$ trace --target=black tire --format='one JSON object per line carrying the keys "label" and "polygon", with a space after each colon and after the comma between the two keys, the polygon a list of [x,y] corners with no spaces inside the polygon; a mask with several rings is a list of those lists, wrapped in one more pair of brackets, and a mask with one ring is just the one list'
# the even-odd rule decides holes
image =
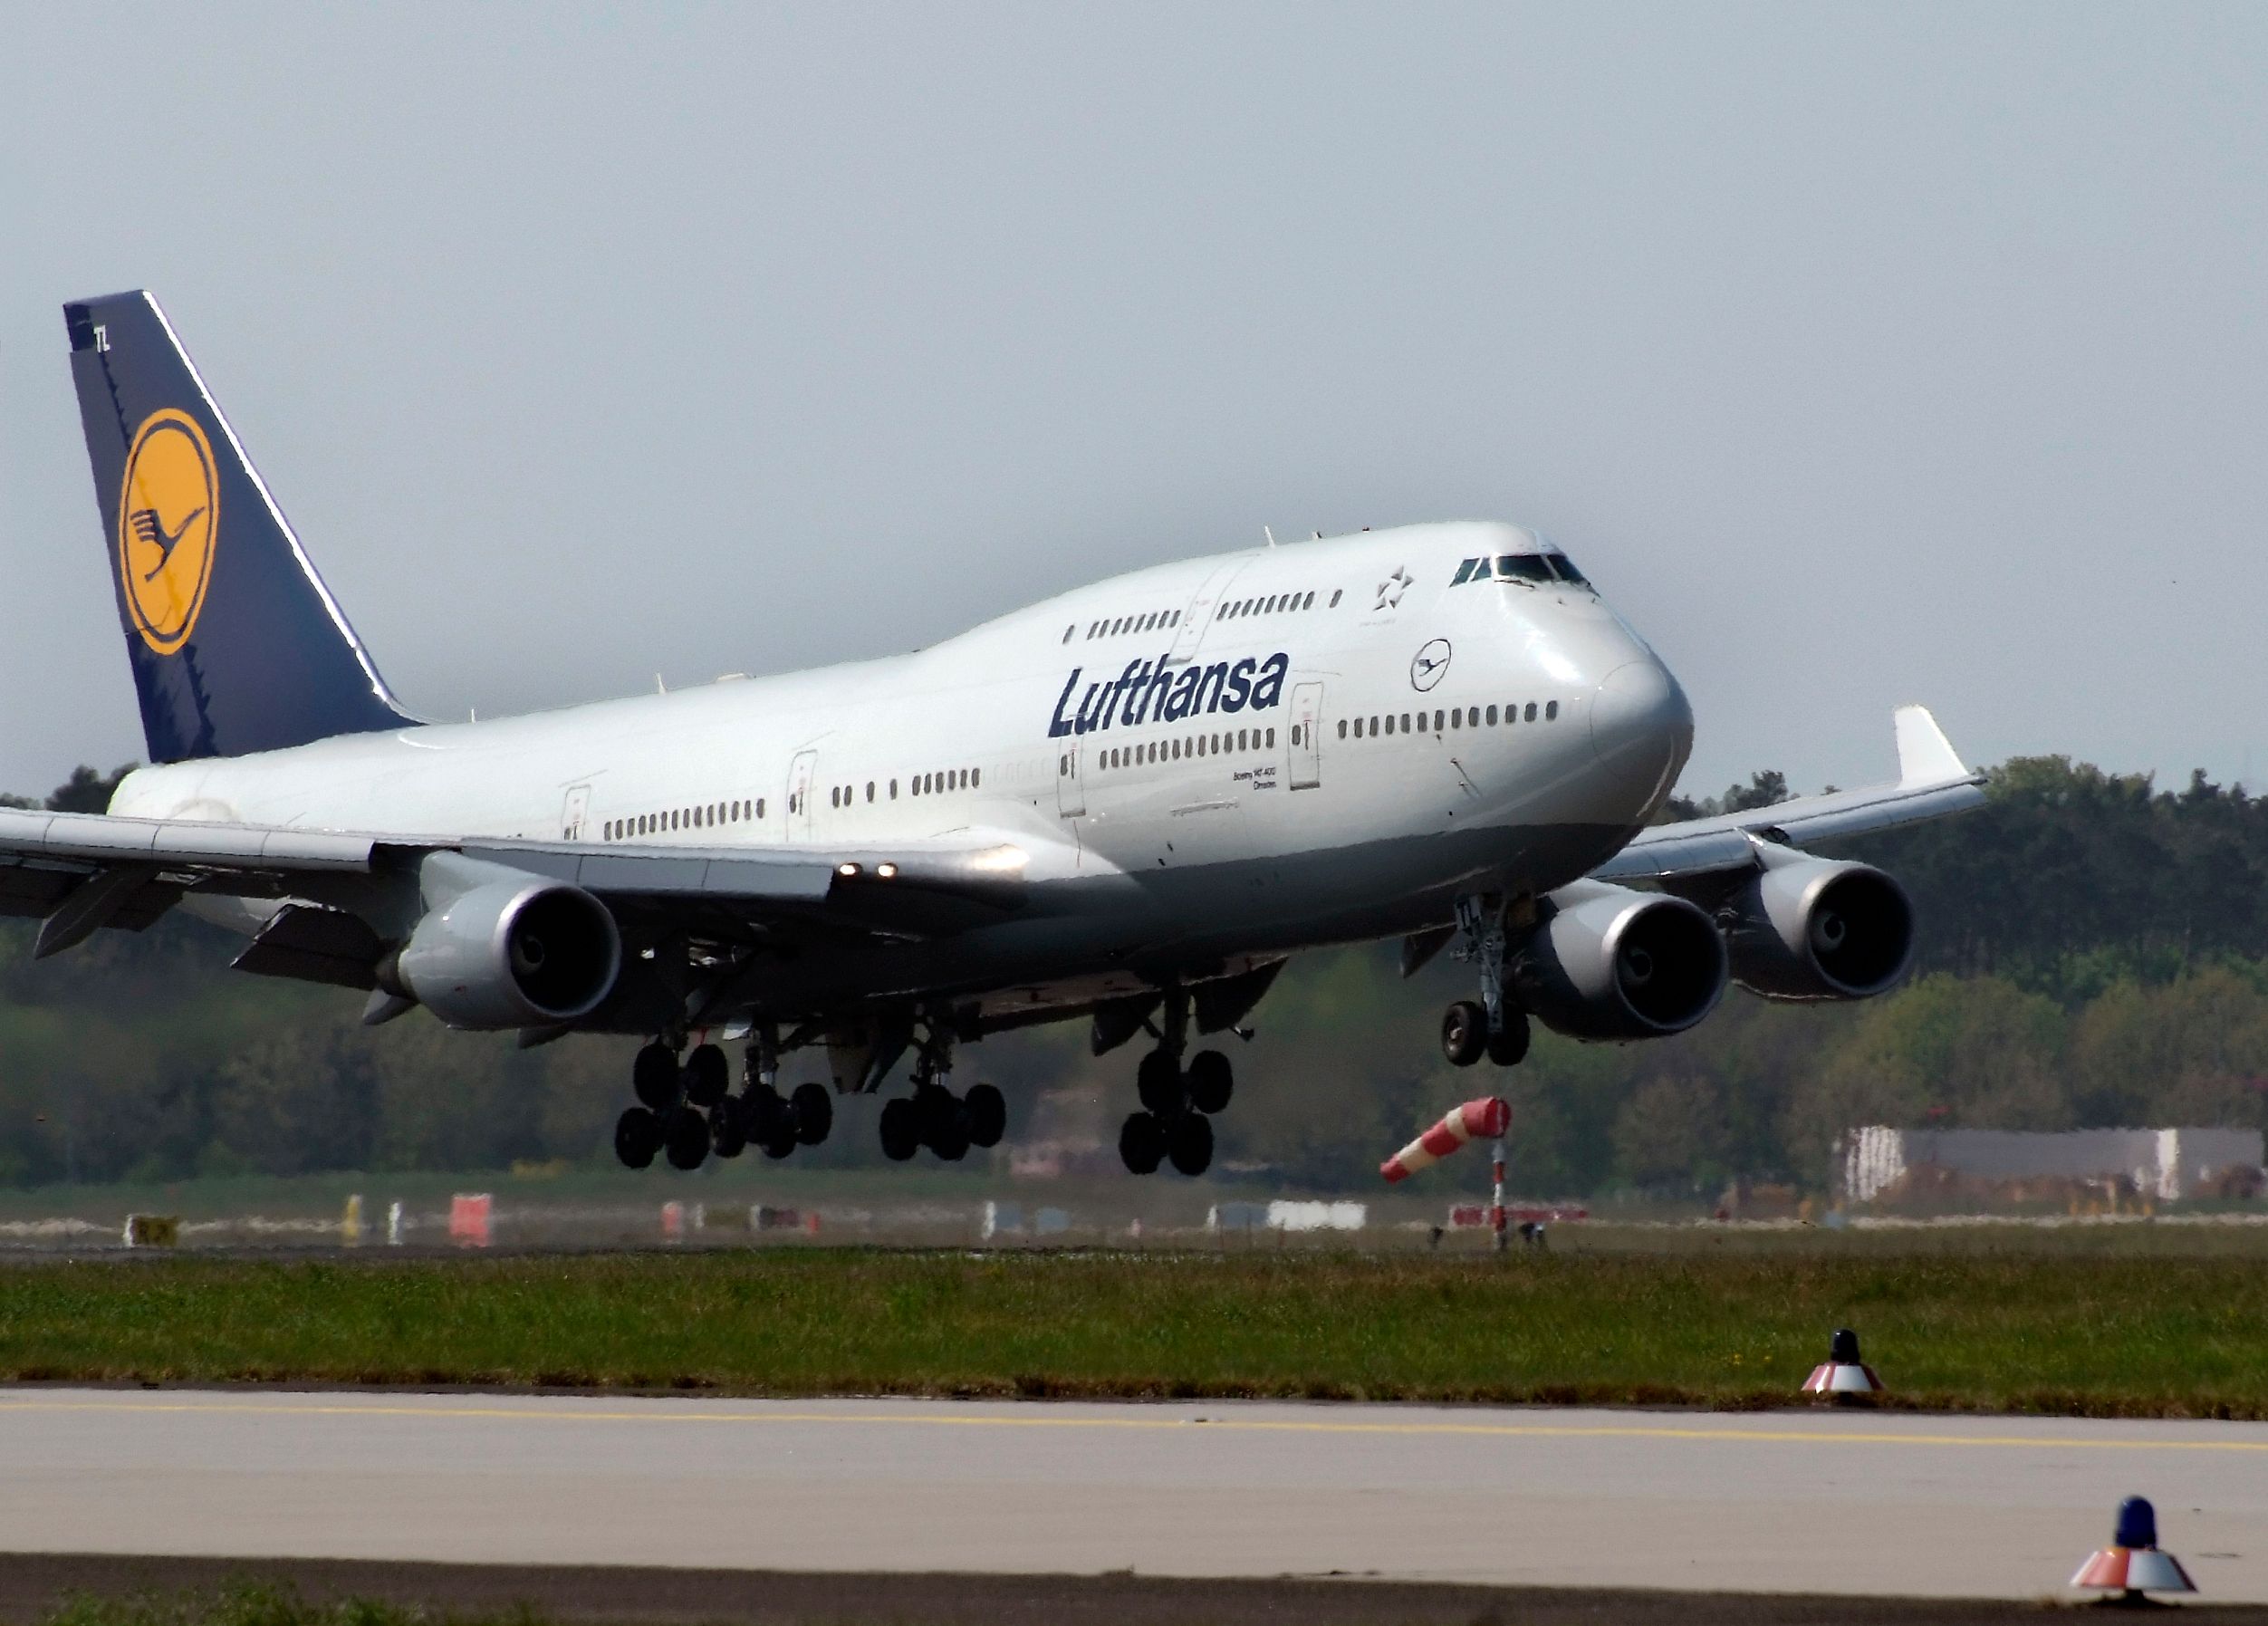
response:
{"label": "black tire", "polygon": [[784,1159],[795,1150],[799,1143],[793,1114],[783,1111],[774,1120],[766,1136],[756,1142],[767,1158],[776,1161]]}
{"label": "black tire", "polygon": [[970,1141],[975,1148],[987,1149],[996,1146],[1004,1136],[1006,1123],[1006,1106],[1001,1092],[990,1083],[979,1083],[970,1088],[963,1102],[968,1116]]}
{"label": "black tire", "polygon": [[1504,1014],[1504,1025],[1501,1032],[1490,1035],[1486,1046],[1487,1059],[1497,1067],[1508,1067],[1519,1064],[1528,1054],[1531,1041],[1531,1027],[1526,1013],[1507,1008]]}
{"label": "black tire", "polygon": [[762,1145],[769,1140],[780,1121],[788,1114],[787,1105],[774,1087],[755,1084],[742,1096],[743,1121],[747,1140],[753,1144]]}
{"label": "black tire", "polygon": [[1168,1154],[1175,1169],[1185,1176],[1195,1177],[1206,1173],[1213,1158],[1214,1136],[1209,1120],[1202,1113],[1188,1112],[1173,1121],[1167,1131]]}
{"label": "black tire", "polygon": [[712,1149],[716,1156],[728,1159],[739,1156],[748,1144],[746,1107],[744,1101],[728,1095],[717,1102],[710,1111],[709,1119]]}
{"label": "black tire", "polygon": [[826,1087],[814,1082],[808,1082],[795,1088],[790,1102],[790,1112],[795,1139],[802,1145],[814,1147],[822,1143],[831,1132],[834,1116],[831,1094]]}
{"label": "black tire", "polygon": [[918,1117],[919,1139],[922,1144],[929,1144],[949,1131],[952,1122],[961,1111],[958,1098],[944,1086],[933,1082],[918,1085],[911,1102]]}
{"label": "black tire", "polygon": [[892,1161],[902,1162],[910,1159],[919,1148],[921,1139],[918,1115],[912,1102],[905,1098],[894,1098],[884,1103],[879,1117],[879,1140],[884,1155]]}
{"label": "black tire", "polygon": [[1178,1114],[1186,1102],[1184,1081],[1177,1060],[1161,1048],[1144,1054],[1138,1070],[1138,1096],[1146,1111],[1164,1120]]}
{"label": "black tire", "polygon": [[698,1111],[680,1105],[668,1118],[664,1133],[664,1148],[669,1163],[677,1169],[688,1171],[699,1168],[710,1150],[710,1131],[708,1122]]}
{"label": "black tire", "polygon": [[1216,1050],[1206,1050],[1192,1057],[1187,1069],[1187,1082],[1190,1105],[1197,1111],[1207,1114],[1218,1113],[1227,1107],[1233,1093],[1233,1070],[1227,1056]]}
{"label": "black tire", "polygon": [[643,1047],[637,1054],[633,1069],[633,1088],[637,1100],[657,1113],[665,1112],[676,1102],[679,1083],[679,1070],[674,1052],[657,1041]]}
{"label": "black tire", "polygon": [[662,1137],[660,1122],[650,1110],[640,1106],[629,1108],[619,1117],[614,1134],[614,1148],[619,1160],[628,1168],[643,1169],[650,1166],[661,1144]]}
{"label": "black tire", "polygon": [[965,1159],[971,1146],[969,1116],[965,1107],[956,1101],[952,1112],[931,1135],[928,1143],[931,1150],[943,1161],[956,1162]]}
{"label": "black tire", "polygon": [[1488,1036],[1485,1012],[1477,1002],[1459,1001],[1449,1005],[1444,1014],[1441,1028],[1441,1045],[1445,1056],[1454,1066],[1470,1067],[1484,1055]]}
{"label": "black tire", "polygon": [[1129,1115],[1122,1127],[1118,1146],[1122,1162],[1130,1173],[1140,1176],[1154,1173],[1165,1156],[1167,1136],[1163,1126],[1156,1115],[1144,1111]]}
{"label": "black tire", "polygon": [[684,1068],[684,1086],[687,1099],[694,1105],[704,1108],[713,1107],[725,1097],[730,1088],[730,1068],[723,1049],[714,1044],[703,1044],[693,1049],[687,1055]]}

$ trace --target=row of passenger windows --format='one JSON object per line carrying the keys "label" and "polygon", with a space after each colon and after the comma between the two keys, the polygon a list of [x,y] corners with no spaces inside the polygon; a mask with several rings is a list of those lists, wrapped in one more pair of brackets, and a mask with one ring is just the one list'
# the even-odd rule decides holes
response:
{"label": "row of passenger windows", "polygon": [[764,813],[764,799],[757,798],[752,801],[735,800],[694,807],[676,809],[607,822],[602,827],[605,840],[618,841],[687,829],[707,828],[761,820]]}
{"label": "row of passenger windows", "polygon": [[[913,796],[932,795],[957,790],[975,789],[981,786],[981,770],[972,767],[916,775],[907,782],[907,793]],[[858,799],[857,786],[842,785],[830,790],[831,806],[840,808],[853,806]],[[900,797],[900,782],[894,778],[887,781],[884,794],[891,801]],[[863,788],[864,801],[870,803],[878,800],[878,782],[867,781]]]}
{"label": "row of passenger windows", "polygon": [[[1154,741],[1132,746],[1111,748],[1100,753],[1100,765],[1106,771],[1136,765],[1238,752],[1273,748],[1276,731],[1272,727],[1242,729]],[[1069,775],[1072,761],[1067,755],[1060,760],[1059,774]]]}
{"label": "row of passenger windows", "polygon": [[[1109,618],[1089,623],[1085,635],[1087,640],[1120,634],[1177,627],[1181,618],[1180,611],[1162,611],[1143,614]],[[1068,644],[1078,629],[1075,623],[1068,627],[1062,641]]]}
{"label": "row of passenger windows", "polygon": [[[1223,604],[1216,611],[1216,620],[1235,619],[1245,615],[1310,610],[1313,608],[1316,595],[1314,592],[1275,594],[1245,599]],[[1341,601],[1343,590],[1333,592],[1325,608],[1335,608]]]}
{"label": "row of passenger windows", "polygon": [[[1493,704],[1485,708],[1478,707],[1432,711],[1430,717],[1424,711],[1398,715],[1389,714],[1352,719],[1351,736],[1356,738],[1429,730],[1437,734],[1466,727],[1499,726],[1500,708]],[[1541,704],[1533,701],[1502,707],[1501,724],[1557,720],[1561,703],[1553,700]],[[1350,722],[1343,718],[1337,724],[1339,738],[1350,738]]]}

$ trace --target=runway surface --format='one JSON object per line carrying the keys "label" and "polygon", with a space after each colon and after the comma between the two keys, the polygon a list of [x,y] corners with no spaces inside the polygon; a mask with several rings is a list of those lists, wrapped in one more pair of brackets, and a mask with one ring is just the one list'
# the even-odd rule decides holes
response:
{"label": "runway surface", "polygon": [[1846,1410],[1736,1415],[1239,1403],[1143,1404],[792,1401],[419,1394],[16,1389],[0,1396],[0,1551],[808,1570],[1209,1576],[1352,1575],[1467,1583],[2023,1598],[2056,1593],[2129,1493],[2156,1501],[2162,1535],[2212,1601],[2268,1601],[2268,1425],[1898,1416]]}

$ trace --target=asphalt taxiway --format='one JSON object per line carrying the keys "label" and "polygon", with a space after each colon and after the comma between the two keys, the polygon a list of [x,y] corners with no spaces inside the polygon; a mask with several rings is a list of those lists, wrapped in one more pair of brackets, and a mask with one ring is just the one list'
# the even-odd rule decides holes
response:
{"label": "asphalt taxiway", "polygon": [[1254,1403],[1121,1404],[610,1398],[448,1393],[119,1390],[27,1388],[0,1393],[0,1551],[763,1570],[1209,1577],[1357,1576],[1446,1583],[2027,1599],[2057,1593],[2129,1493],[2154,1498],[2165,1546],[2181,1555],[2210,1601],[2268,1601],[2268,1424],[1929,1417],[1836,1410],[1734,1415]]}

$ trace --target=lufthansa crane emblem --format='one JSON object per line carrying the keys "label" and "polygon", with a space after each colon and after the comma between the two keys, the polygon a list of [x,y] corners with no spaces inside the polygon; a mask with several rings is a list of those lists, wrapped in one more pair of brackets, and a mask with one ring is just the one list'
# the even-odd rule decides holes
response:
{"label": "lufthansa crane emblem", "polygon": [[1421,692],[1433,689],[1448,669],[1452,653],[1450,642],[1444,639],[1435,639],[1423,646],[1414,657],[1410,670],[1410,679],[1414,688]]}
{"label": "lufthansa crane emblem", "polygon": [[218,483],[215,460],[206,433],[192,416],[168,408],[149,415],[138,429],[128,453],[118,512],[117,563],[124,601],[139,634],[151,650],[167,656],[180,649],[194,631],[209,587],[217,534]]}

